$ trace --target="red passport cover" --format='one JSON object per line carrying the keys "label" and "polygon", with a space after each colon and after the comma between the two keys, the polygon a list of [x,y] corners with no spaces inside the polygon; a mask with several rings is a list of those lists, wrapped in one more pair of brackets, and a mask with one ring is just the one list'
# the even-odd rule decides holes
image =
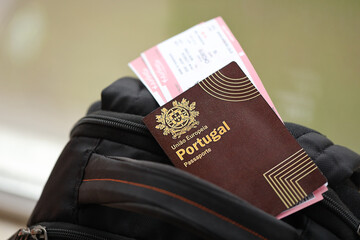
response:
{"label": "red passport cover", "polygon": [[235,62],[234,61],[208,77],[163,106],[155,110],[144,118],[144,122],[148,128],[175,166],[215,184],[223,188],[265,211],[275,216],[293,206],[327,182],[325,178],[317,167],[289,132],[261,95]]}

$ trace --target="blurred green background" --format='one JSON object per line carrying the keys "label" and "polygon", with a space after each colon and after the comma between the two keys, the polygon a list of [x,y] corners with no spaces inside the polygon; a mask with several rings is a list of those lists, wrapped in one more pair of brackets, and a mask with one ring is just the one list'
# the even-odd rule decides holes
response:
{"label": "blurred green background", "polygon": [[325,134],[337,143],[359,150],[360,118],[358,89],[360,85],[360,4],[359,0],[347,1],[324,0],[310,1],[270,1],[264,0],[204,1],[165,0],[147,1],[108,1],[87,0],[69,1],[6,1],[1,2],[0,21],[0,104],[1,116],[0,123],[9,127],[29,129],[65,139],[74,122],[84,114],[88,105],[99,98],[102,89],[121,76],[134,75],[127,66],[128,62],[150,47],[200,22],[218,16],[222,16],[248,55],[269,93],[283,119],[309,126]]}
{"label": "blurred green background", "polygon": [[[156,0],[152,1],[98,0],[57,1],[53,0],[0,0],[0,134],[5,131],[9,134],[16,132],[12,138],[13,146],[20,150],[26,145],[32,149],[31,138],[55,144],[59,152],[68,139],[69,132],[75,122],[84,115],[90,103],[100,98],[100,91],[119,77],[128,75],[135,76],[126,64],[137,57],[143,51],[168,38],[196,24],[218,16],[222,16],[246,52],[268,91],[283,120],[302,124],[322,132],[335,142],[359,152],[360,132],[359,88],[360,84],[360,1],[312,0],[295,1],[241,0],[222,1]],[[30,154],[5,156],[3,148],[1,162],[23,159],[31,163],[36,157]],[[56,157],[51,157],[52,165]],[[28,137],[22,139],[22,133]]]}

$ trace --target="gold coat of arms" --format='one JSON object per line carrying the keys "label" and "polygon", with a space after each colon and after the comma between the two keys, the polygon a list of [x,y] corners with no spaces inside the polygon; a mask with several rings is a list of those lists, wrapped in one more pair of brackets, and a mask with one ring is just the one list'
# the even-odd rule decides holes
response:
{"label": "gold coat of arms", "polygon": [[171,133],[173,139],[180,138],[180,136],[187,132],[193,128],[195,128],[199,125],[199,121],[196,121],[195,117],[199,116],[199,112],[195,111],[195,107],[196,103],[195,102],[191,103],[187,100],[183,98],[181,102],[174,100],[172,103],[173,107],[168,110],[165,107],[161,109],[161,115],[156,115],[156,119],[159,124],[154,128],[161,130],[163,130],[163,135],[167,135]]}

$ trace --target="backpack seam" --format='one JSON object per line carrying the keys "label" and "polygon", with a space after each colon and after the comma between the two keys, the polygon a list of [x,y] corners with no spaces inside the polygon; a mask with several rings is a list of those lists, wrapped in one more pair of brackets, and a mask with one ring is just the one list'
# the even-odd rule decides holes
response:
{"label": "backpack seam", "polygon": [[103,139],[99,138],[94,146],[89,148],[85,150],[85,153],[89,155],[86,157],[88,158],[84,159],[85,161],[84,165],[83,163],[80,169],[80,175],[78,179],[74,185],[74,194],[73,199],[74,197],[74,203],[73,205],[74,207],[72,211],[72,215],[78,225],[79,223],[79,213],[78,215],[79,209],[79,192],[81,184],[82,184],[85,173],[85,170],[88,163],[92,155],[100,144],[102,140]]}

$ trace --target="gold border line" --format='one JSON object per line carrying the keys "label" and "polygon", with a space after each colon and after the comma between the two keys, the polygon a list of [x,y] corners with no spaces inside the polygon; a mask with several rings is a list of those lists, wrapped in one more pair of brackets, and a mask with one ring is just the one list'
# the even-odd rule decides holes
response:
{"label": "gold border line", "polygon": [[[251,81],[249,79],[239,82],[237,82],[231,83],[223,79],[216,74],[215,73],[211,75],[209,76],[211,76],[219,82],[228,87],[232,87],[239,85],[237,86],[242,86],[253,85]],[[229,85],[225,83],[229,83],[233,85]]]}
{"label": "gold border line", "polygon": [[[302,164],[297,165],[294,169],[298,168],[300,169],[298,169],[294,172],[292,173],[283,180],[287,183],[288,183],[287,180],[289,177],[295,174],[302,169],[310,164],[311,164],[311,160],[308,158],[306,158],[307,156],[302,157],[307,159],[305,159],[305,160],[300,163]],[[297,188],[296,186],[295,188],[300,194],[301,195],[302,195]],[[299,167],[302,165],[305,164],[305,165],[300,168]],[[302,198],[306,196],[301,196]],[[310,160],[310,162],[306,161],[309,160]],[[283,177],[285,176],[282,176],[279,178]],[[294,189],[293,191],[295,192]]]}
{"label": "gold border line", "polygon": [[[283,166],[272,173],[269,176],[272,174],[276,173],[276,171],[282,170],[280,169],[286,166],[286,165],[294,161],[296,161],[286,168],[281,171],[282,172],[277,173],[274,177],[274,179],[277,179],[278,176],[289,169],[289,167],[291,172],[294,168],[295,169],[304,163],[306,161],[301,161],[307,157],[307,155],[303,153],[302,153],[300,154],[294,158],[293,158],[287,162],[287,164],[283,165]],[[285,173],[285,175],[280,176],[279,179],[283,185],[286,185],[283,181],[282,179],[289,171]],[[292,190],[292,187],[290,187],[293,192],[295,192],[293,188]],[[291,192],[290,192],[292,196],[296,199],[292,194]],[[300,163],[300,164],[297,163],[301,162]],[[298,159],[299,158],[301,159]],[[296,160],[297,159],[299,160]]]}
{"label": "gold border line", "polygon": [[[230,93],[230,92],[223,91],[215,87],[210,83],[209,82],[208,80],[212,81],[211,80],[207,78],[204,80],[207,84],[207,85],[218,91],[223,93],[232,95],[239,94],[239,95],[241,94],[245,94],[255,90],[257,89],[254,87],[253,87],[249,90],[246,91],[238,90],[239,92]],[[215,90],[214,92],[216,92]]]}
{"label": "gold border line", "polygon": [[225,78],[229,80],[242,80],[248,78],[247,76],[240,78],[232,78],[227,76],[222,73],[221,73],[220,69],[219,71],[216,71]]}
{"label": "gold border line", "polygon": [[[278,168],[270,174],[268,175],[269,177],[274,174],[277,174],[272,178],[276,181],[284,191],[287,196],[292,200],[288,193],[292,196],[295,201],[296,202],[291,201],[295,204],[298,200],[296,200],[296,199],[292,192],[296,193],[289,184],[290,189],[291,187],[291,192],[289,189],[286,184],[282,181],[281,176],[279,178],[281,182],[280,184],[277,178],[278,178],[279,175],[286,171],[290,168],[292,170],[294,167],[295,165],[295,169],[299,166],[298,164],[300,161],[300,165],[304,163],[302,160],[307,157],[306,153],[304,152],[302,152],[295,157],[295,156],[292,156],[291,159],[287,159],[287,160],[286,164],[283,165]],[[297,162],[293,163],[289,166],[284,169],[283,169],[286,166],[292,162],[293,162],[295,161]],[[281,186],[284,185],[288,192],[286,192]],[[281,172],[277,172],[281,170],[282,168],[283,170]]]}
{"label": "gold border line", "polygon": [[232,82],[225,79],[218,75],[217,72],[213,73],[212,75],[217,77],[220,80],[226,83],[235,85],[238,84],[242,84],[246,82],[250,81],[246,76],[244,79],[238,80],[232,80]]}
{"label": "gold border line", "polygon": [[207,86],[207,89],[215,94],[220,95],[220,96],[230,98],[237,99],[241,98],[242,99],[247,100],[246,98],[255,95],[253,94],[257,94],[259,92],[255,89],[253,90],[256,90],[252,93],[247,95],[241,96],[237,95],[239,96],[230,96],[224,95],[215,91],[210,88],[212,87],[207,81],[203,82],[205,81],[201,82],[206,88]]}
{"label": "gold border line", "polygon": [[[287,187],[288,193],[282,186],[275,177],[271,177],[271,175],[275,173],[293,161],[297,158],[303,154],[298,155],[294,160],[293,158],[294,156],[300,152],[301,152],[301,149],[289,157],[278,164],[276,166],[280,167],[279,169],[275,169],[275,171],[271,173],[267,176],[270,180],[273,183],[271,183],[268,181],[274,190],[274,186],[278,189],[282,196],[283,196],[290,206],[294,205],[297,201],[296,198],[295,198],[285,184],[286,189]],[[275,168],[272,168],[264,174],[262,175],[265,176],[270,171],[274,169]],[[295,203],[294,200],[289,196],[288,191],[293,197],[295,199]],[[280,165],[287,161],[289,160],[291,160],[284,165],[282,166]],[[288,208],[287,204],[286,205]]]}
{"label": "gold border line", "polygon": [[272,184],[267,178],[265,174],[263,174],[264,177],[274,191],[286,207],[288,209],[290,204],[291,207],[291,204],[287,198],[285,197],[283,193],[279,194],[279,192],[275,189],[276,188],[274,187],[278,188],[275,184],[275,187]]}
{"label": "gold border line", "polygon": [[[269,184],[287,208],[292,205],[290,202],[294,203],[293,198],[297,202],[305,198],[307,194],[304,190],[299,183],[300,180],[311,173],[317,169],[317,167],[311,159],[306,153],[304,149],[300,149],[289,157],[284,160],[263,174],[264,177]],[[298,178],[295,182],[295,184],[293,180]],[[277,174],[274,176],[272,175]],[[285,191],[284,186],[286,189]],[[296,196],[295,198],[294,193]],[[301,197],[300,199],[299,194]]]}
{"label": "gold border line", "polygon": [[306,174],[297,180],[295,181],[296,185],[297,185],[303,190],[304,194],[305,192],[302,188],[298,182],[303,178],[311,173],[317,169],[317,166],[313,166],[315,167]]}
{"label": "gold border line", "polygon": [[[300,153],[304,149],[301,149],[299,150],[284,160],[269,170],[263,174],[264,177],[269,184],[287,208],[292,205],[289,200],[280,189],[270,176],[271,175],[274,173],[269,174],[269,180],[268,177],[266,175],[273,170],[278,167],[282,165],[283,163],[292,158],[296,155]],[[286,166],[288,163],[285,164],[285,165]],[[301,153],[300,156],[302,155]],[[281,166],[280,169],[282,168]]]}
{"label": "gold border line", "polygon": [[[310,164],[312,166],[314,165],[311,159],[307,156],[306,161],[305,161],[302,163],[308,162],[305,165],[298,169],[294,172],[288,176],[287,175],[285,179],[287,182],[287,179],[291,177],[295,174],[300,171],[304,168]],[[289,180],[292,184],[292,180],[295,178],[292,178]],[[306,197],[307,194],[305,192],[305,196],[301,196],[303,197]],[[304,193],[303,189],[302,192]],[[298,176],[297,174],[296,178]],[[300,191],[302,189],[301,187]],[[297,187],[296,189],[298,190]]]}
{"label": "gold border line", "polygon": [[[233,91],[246,90],[250,88],[254,88],[254,87],[249,80],[249,83],[245,84],[241,86],[240,85],[238,86],[231,86],[224,84],[220,81],[216,79],[213,75],[210,75],[210,76],[205,79],[208,79],[209,80],[219,87],[225,89],[229,91]],[[231,88],[226,88],[222,86],[221,87],[218,83],[220,83],[220,84],[224,85],[228,87],[233,87]],[[243,87],[245,86],[247,86],[247,87]],[[246,85],[251,85],[249,86]],[[241,89],[236,89],[239,88]],[[216,82],[217,82],[218,82],[217,84]],[[214,79],[211,79],[212,78]]]}
{"label": "gold border line", "polygon": [[[290,180],[291,181],[297,177],[300,176],[302,177],[300,178],[294,182],[300,187],[300,188],[305,195],[307,195],[306,193],[298,182],[300,180],[311,173],[312,172],[316,169],[317,169],[317,166],[314,164],[310,166],[302,172]],[[313,169],[305,174],[304,174],[305,173],[304,172],[308,171],[310,168],[314,168]],[[300,175],[303,174],[303,176]]]}
{"label": "gold border line", "polygon": [[250,100],[255,98],[259,96],[261,96],[261,94],[259,93],[255,96],[245,99],[233,100],[225,99],[214,95],[203,87],[202,84],[202,82],[199,82],[199,86],[207,93],[213,97],[224,101],[233,102],[241,102]]}

